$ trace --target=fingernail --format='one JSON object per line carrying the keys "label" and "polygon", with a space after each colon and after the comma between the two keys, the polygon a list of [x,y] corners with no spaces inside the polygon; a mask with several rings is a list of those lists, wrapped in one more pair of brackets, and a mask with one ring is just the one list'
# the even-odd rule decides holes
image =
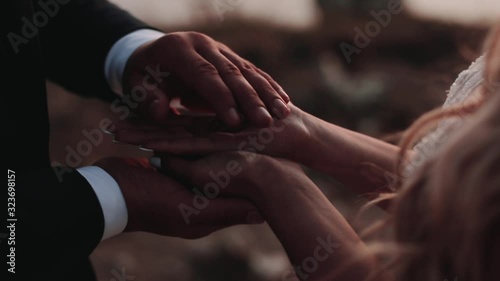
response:
{"label": "fingernail", "polygon": [[267,110],[266,108],[262,107],[258,107],[256,110],[256,115],[260,122],[268,124],[272,121],[272,117],[271,116]]}
{"label": "fingernail", "polygon": [[283,119],[289,115],[290,111],[290,110],[286,104],[280,99],[276,99],[274,102],[274,106],[273,111],[274,115],[280,119]]}
{"label": "fingernail", "polygon": [[290,100],[289,95],[282,89],[280,89],[280,94],[284,96],[285,102],[287,102],[287,104]]}
{"label": "fingernail", "polygon": [[149,152],[153,152],[154,150],[147,148],[146,148],[141,145],[140,147],[139,145],[139,149],[143,151]]}
{"label": "fingernail", "polygon": [[116,144],[125,144],[125,143],[118,141],[114,139],[111,141]]}
{"label": "fingernail", "polygon": [[162,168],[161,167],[161,158],[157,157],[151,157],[149,160],[150,165],[158,169]]}
{"label": "fingernail", "polygon": [[114,136],[116,135],[106,129],[101,129],[102,132],[108,135]]}
{"label": "fingernail", "polygon": [[264,220],[262,216],[261,216],[259,212],[252,211],[247,214],[247,216],[246,220],[248,224],[258,224],[264,222]]}
{"label": "fingernail", "polygon": [[240,124],[241,120],[240,116],[235,108],[230,108],[226,114],[226,117],[228,121],[230,121],[231,124],[238,125]]}

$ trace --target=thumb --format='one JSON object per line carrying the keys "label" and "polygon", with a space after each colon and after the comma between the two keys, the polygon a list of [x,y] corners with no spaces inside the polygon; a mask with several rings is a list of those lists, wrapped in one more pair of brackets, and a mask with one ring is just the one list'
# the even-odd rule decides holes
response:
{"label": "thumb", "polygon": [[163,91],[159,89],[148,91],[148,92],[144,101],[139,106],[140,114],[145,117],[153,121],[157,122],[161,122],[166,120],[170,109],[170,100]]}
{"label": "thumb", "polygon": [[133,111],[143,117],[156,122],[160,122],[166,120],[170,107],[170,100],[167,96],[162,88],[158,85],[148,85],[142,82],[142,79],[138,79],[141,77],[135,77],[131,79],[135,82],[129,84],[125,93],[126,97],[124,97],[125,103],[130,106]]}

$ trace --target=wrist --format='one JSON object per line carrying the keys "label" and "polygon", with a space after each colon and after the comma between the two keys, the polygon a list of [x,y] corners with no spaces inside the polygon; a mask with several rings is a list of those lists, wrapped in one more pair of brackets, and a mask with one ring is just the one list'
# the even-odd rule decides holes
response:
{"label": "wrist", "polygon": [[315,138],[315,133],[317,130],[313,128],[317,126],[320,120],[290,103],[289,105],[291,110],[290,116],[282,120],[285,132],[285,140],[281,146],[273,156],[287,159],[302,164],[307,165],[309,152],[314,144]]}
{"label": "wrist", "polygon": [[103,240],[121,233],[126,227],[128,219],[128,212],[124,197],[119,185],[113,177],[106,171],[100,167],[96,166],[85,166],[87,167],[78,168],[77,170],[88,182],[94,191],[100,204],[104,218],[104,230],[102,240]]}
{"label": "wrist", "polygon": [[267,186],[262,185],[257,189],[259,192],[258,196],[254,196],[251,200],[260,211],[264,218],[274,228],[276,223],[281,224],[280,220],[284,217],[289,216],[291,212],[297,211],[297,207],[304,205],[318,206],[322,205],[318,200],[321,196],[321,192],[309,178],[301,171],[289,171],[285,174],[281,174],[275,177],[275,180],[270,181]]}
{"label": "wrist", "polygon": [[258,167],[256,172],[250,173],[245,178],[245,185],[249,187],[246,197],[257,205],[263,207],[271,205],[275,206],[279,200],[283,200],[292,196],[297,193],[302,193],[304,188],[309,187],[310,180],[299,165],[293,162],[287,160],[275,158],[267,156],[261,156],[258,163],[254,163],[253,167]]}
{"label": "wrist", "polygon": [[137,52],[137,49],[147,42],[151,42],[165,35],[157,30],[141,29],[130,33],[119,39],[111,48],[106,56],[104,68],[104,72],[109,85],[114,92],[119,95],[123,94],[122,81],[124,81],[124,71],[132,55]]}
{"label": "wrist", "polygon": [[139,46],[131,53],[126,62],[123,68],[122,76],[120,81],[122,89],[122,91],[129,91],[128,83],[130,83],[130,79],[135,72],[142,73],[147,66],[147,51],[146,51],[154,41],[143,43],[143,44]]}
{"label": "wrist", "polygon": [[322,171],[335,171],[339,172],[353,169],[358,163],[362,162],[362,155],[357,143],[357,139],[351,136],[352,132],[344,128],[332,124],[308,114],[304,120],[309,132],[308,140],[303,145],[302,153],[298,155],[302,158],[297,161],[307,166]]}

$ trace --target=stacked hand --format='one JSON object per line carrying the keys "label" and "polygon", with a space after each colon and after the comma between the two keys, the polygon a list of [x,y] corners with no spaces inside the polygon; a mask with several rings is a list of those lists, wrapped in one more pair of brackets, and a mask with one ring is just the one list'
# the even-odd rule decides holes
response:
{"label": "stacked hand", "polygon": [[[117,142],[139,145],[155,151],[155,156],[151,162],[162,174],[154,177],[168,176],[185,185],[184,192],[193,196],[192,188],[196,188],[198,193],[214,201],[221,200],[246,200],[261,208],[265,205],[267,200],[274,195],[279,197],[291,185],[306,181],[307,177],[298,165],[286,159],[294,159],[298,154],[294,150],[307,144],[311,127],[304,112],[290,104],[291,112],[286,119],[274,119],[268,128],[259,128],[251,126],[237,130],[220,123],[216,118],[207,117],[173,116],[161,124],[152,124],[146,121],[129,121],[116,124],[114,132]],[[177,217],[203,219],[198,213],[205,213],[204,219],[208,212],[194,208],[192,198],[183,203],[196,211],[170,209]],[[227,211],[222,208],[218,210],[223,213]],[[297,188],[301,189],[300,183]]]}
{"label": "stacked hand", "polygon": [[[249,62],[241,58],[226,46],[204,35],[193,32],[170,33],[157,40],[142,46],[133,53],[126,66],[123,76],[123,85],[124,95],[134,98],[136,103],[130,107],[149,124],[139,128],[148,134],[161,135],[165,133],[152,124],[164,126],[169,124],[173,112],[171,104],[174,99],[179,99],[182,105],[191,110],[203,112],[209,111],[216,114],[212,119],[219,121],[219,126],[230,128],[238,128],[245,124],[256,128],[269,126],[273,119],[284,119],[291,113],[288,106],[289,98],[280,86],[267,74]],[[236,224],[263,222],[262,217],[253,203],[243,196],[225,197],[230,194],[238,195],[240,191],[231,193],[224,192],[223,196],[215,199],[195,217],[187,223],[180,210],[182,205],[191,205],[196,196],[191,189],[203,183],[193,179],[200,179],[205,170],[200,168],[188,168],[192,172],[196,171],[195,177],[185,182],[187,167],[183,171],[176,169],[174,174],[159,173],[144,160],[111,158],[99,161],[95,164],[104,169],[118,182],[126,202],[128,213],[127,231],[145,231],[165,235],[189,238],[201,237],[221,228]],[[187,127],[180,124],[192,121],[176,118],[177,125],[174,129],[181,134],[185,128],[202,129],[203,122],[196,122]],[[137,139],[141,144],[145,139]]]}
{"label": "stacked hand", "polygon": [[[149,120],[124,122],[115,125],[115,141],[142,146],[156,153],[149,163],[157,169],[133,167],[121,160],[110,160],[99,165],[116,177],[123,191],[130,212],[128,229],[185,237],[197,237],[232,224],[260,222],[266,220],[286,250],[293,265],[302,265],[313,256],[321,261],[329,259],[328,263],[319,263],[316,271],[298,274],[301,279],[318,280],[331,280],[334,273],[330,264],[339,264],[352,258],[363,244],[342,216],[295,162],[305,164],[338,175],[356,175],[355,168],[367,155],[361,147],[368,143],[366,138],[312,117],[291,104],[284,106],[288,99],[273,81],[252,65],[231,55],[226,47],[219,44],[208,44],[209,48],[202,51],[196,47],[184,56],[184,62],[193,60],[186,57],[196,58],[195,64],[180,72],[163,89],[153,91],[152,97],[158,97],[155,102],[145,103],[141,109],[148,113]],[[199,110],[200,98],[215,111],[216,117],[175,116],[161,110],[166,104],[178,92],[184,105]],[[363,280],[375,268],[372,260],[363,260],[356,270],[346,271],[339,278],[349,280]],[[210,40],[189,34],[173,37],[187,46]],[[243,119],[235,118],[231,112],[236,107],[245,115]],[[183,67],[178,62],[165,68],[170,72]],[[132,72],[140,76],[141,65]],[[154,43],[144,48],[157,49]],[[273,119],[263,107],[275,114]],[[214,66],[222,71],[217,75],[214,71]],[[184,91],[172,91],[180,86]],[[376,142],[373,148],[384,146]],[[342,248],[338,247],[337,241],[342,241]],[[228,59],[238,70],[228,64]],[[192,94],[192,89],[196,90],[197,95]],[[145,56],[144,61],[151,61]]]}
{"label": "stacked hand", "polygon": [[[317,119],[291,104],[279,85],[266,74],[230,51],[227,47],[205,36],[194,33],[178,33],[166,37],[140,48],[132,58],[132,62],[125,71],[128,81],[123,88],[132,92],[144,75],[144,69],[160,62],[160,69],[171,74],[160,87],[149,90],[147,97],[137,110],[144,118],[115,125],[113,132],[116,141],[141,146],[156,152],[150,163],[155,169],[143,162],[139,165],[119,159],[109,159],[97,163],[117,180],[123,191],[129,213],[128,230],[139,230],[184,237],[198,237],[227,226],[242,223],[257,223],[266,220],[284,247],[299,277],[304,280],[333,280],[332,276],[347,280],[364,280],[376,267],[375,259],[368,258],[359,262],[355,269],[343,271],[338,277],[334,265],[343,265],[357,253],[364,251],[362,242],[349,224],[318,188],[305,174],[297,162],[327,173],[363,192],[372,190],[373,186],[359,168],[361,163],[369,162],[385,168],[392,167],[397,148],[385,143]],[[217,117],[198,117],[169,114],[169,103],[173,98],[180,98],[182,104],[192,110],[212,109]],[[327,263],[318,262],[316,271],[301,272],[313,255],[319,262],[329,259]]]}
{"label": "stacked hand", "polygon": [[[196,189],[196,194],[210,199],[210,205],[219,200],[245,200],[257,208],[262,218],[266,220],[286,250],[291,262],[299,269],[298,275],[301,280],[332,280],[335,273],[335,267],[328,264],[339,264],[353,258],[353,254],[364,246],[347,222],[324,195],[307,176],[297,163],[282,158],[300,159],[302,155],[308,155],[310,147],[307,143],[313,128],[307,115],[291,104],[291,114],[286,119],[276,120],[267,128],[247,128],[236,132],[208,118],[184,117],[180,116],[167,122],[163,126],[147,125],[139,123],[122,123],[115,131],[117,140],[134,144],[142,144],[146,147],[155,150],[155,155],[150,161],[160,172]],[[361,261],[358,269],[344,272],[341,279],[352,280],[364,280],[373,269],[375,263],[370,259]],[[215,214],[205,213],[206,209],[198,209],[185,212],[174,210],[185,219],[196,220],[204,219]],[[319,264],[317,270],[302,272],[300,270],[306,260],[310,260],[312,255],[320,261],[329,260]],[[291,271],[283,273],[287,280],[295,275]],[[188,201],[187,205],[193,210],[195,206]],[[302,148],[304,153],[296,151]],[[254,142],[260,139],[261,143]]]}
{"label": "stacked hand", "polygon": [[[269,75],[246,60],[241,58],[226,46],[203,34],[192,32],[179,32],[169,34],[157,40],[143,46],[134,52],[125,68],[123,80],[123,87],[125,94],[132,94],[139,89],[146,91],[146,97],[140,100],[136,111],[143,116],[160,122],[166,120],[169,110],[170,102],[175,98],[180,98],[183,105],[192,109],[201,109],[214,111],[218,118],[230,126],[239,126],[242,122],[241,115],[253,125],[264,127],[270,124],[273,115],[277,113],[282,117],[286,117],[289,112],[287,105],[289,98],[282,88]],[[160,77],[150,77],[152,70]],[[155,85],[152,80],[160,83]]]}

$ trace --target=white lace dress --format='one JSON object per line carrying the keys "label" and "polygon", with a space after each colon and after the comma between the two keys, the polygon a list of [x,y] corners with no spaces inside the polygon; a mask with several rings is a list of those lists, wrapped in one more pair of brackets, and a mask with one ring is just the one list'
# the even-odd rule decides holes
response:
{"label": "white lace dress", "polygon": [[[452,132],[460,129],[464,117],[457,117],[455,118],[450,118],[440,122],[436,130],[426,136],[418,143],[414,147],[415,155],[405,167],[403,174],[404,178],[410,176],[418,166],[422,164],[426,158],[435,153],[438,148],[445,143]],[[451,87],[448,93],[447,99],[442,108],[447,108],[456,105],[461,104],[476,93],[479,86],[484,82],[485,56],[481,56],[466,70],[461,73]]]}

